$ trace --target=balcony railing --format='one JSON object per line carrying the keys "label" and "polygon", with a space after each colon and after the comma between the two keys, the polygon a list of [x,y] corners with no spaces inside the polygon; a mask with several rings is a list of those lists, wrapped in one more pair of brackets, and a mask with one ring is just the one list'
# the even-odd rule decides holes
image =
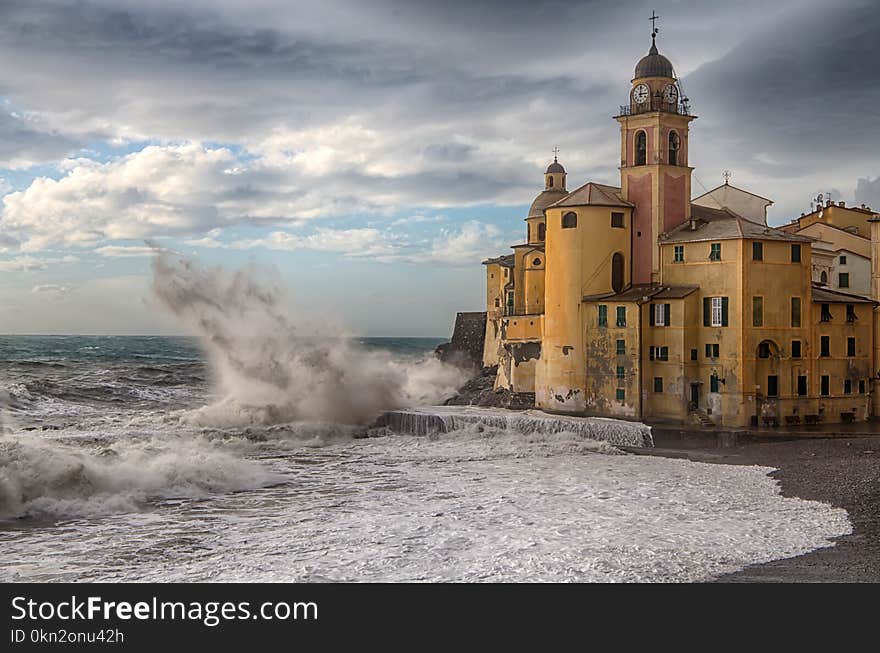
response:
{"label": "balcony railing", "polygon": [[692,108],[686,103],[667,102],[662,98],[653,97],[647,102],[639,104],[620,105],[619,116],[628,116],[657,111],[690,116],[692,115]]}

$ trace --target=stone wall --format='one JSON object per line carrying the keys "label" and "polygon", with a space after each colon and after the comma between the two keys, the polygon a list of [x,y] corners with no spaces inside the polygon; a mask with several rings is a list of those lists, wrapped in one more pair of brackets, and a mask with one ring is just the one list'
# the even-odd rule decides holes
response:
{"label": "stone wall", "polygon": [[451,342],[440,345],[437,349],[437,355],[441,360],[466,367],[480,368],[482,365],[487,316],[486,312],[459,312],[457,314]]}

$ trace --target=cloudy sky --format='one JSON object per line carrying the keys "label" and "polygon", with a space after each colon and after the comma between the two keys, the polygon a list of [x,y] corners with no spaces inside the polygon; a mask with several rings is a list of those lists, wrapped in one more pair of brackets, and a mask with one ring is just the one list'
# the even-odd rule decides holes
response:
{"label": "cloudy sky", "polygon": [[809,0],[521,2],[505,1],[213,0],[2,0],[0,18],[0,333],[175,333],[179,328],[149,300],[150,242],[195,256],[209,264],[245,265],[252,261],[276,267],[299,309],[340,319],[354,332],[370,335],[448,335],[455,311],[483,308],[484,272],[479,260],[523,239],[526,208],[539,189],[554,145],[569,173],[569,189],[591,180],[617,184],[618,130],[611,117],[626,100],[633,67],[650,46],[650,11],[661,15],[658,46],[673,62],[699,119],[692,124],[691,165],[695,165],[695,195],[717,186],[724,168],[733,171],[732,183],[775,200],[769,219],[777,225],[797,216],[819,192],[880,208],[880,13],[875,0],[813,1]]}

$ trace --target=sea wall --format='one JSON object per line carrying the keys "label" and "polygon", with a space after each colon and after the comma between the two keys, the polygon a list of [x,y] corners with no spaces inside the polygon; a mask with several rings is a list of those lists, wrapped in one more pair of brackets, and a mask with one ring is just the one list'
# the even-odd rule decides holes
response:
{"label": "sea wall", "polygon": [[485,312],[461,312],[457,313],[451,342],[440,345],[437,349],[437,356],[443,361],[467,367],[482,368],[487,316]]}
{"label": "sea wall", "polygon": [[589,439],[600,440],[619,446],[653,447],[653,440],[650,426],[637,422],[595,417],[578,417],[554,415],[535,410],[517,411],[459,406],[439,406],[393,411],[383,414],[378,423],[396,433],[420,436],[451,432],[475,425],[483,425],[521,434],[570,432]]}

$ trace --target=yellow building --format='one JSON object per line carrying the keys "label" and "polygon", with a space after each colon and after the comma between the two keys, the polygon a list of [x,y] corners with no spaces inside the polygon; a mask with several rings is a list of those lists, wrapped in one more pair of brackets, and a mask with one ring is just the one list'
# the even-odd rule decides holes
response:
{"label": "yellow building", "polygon": [[[544,175],[544,187],[529,209],[525,243],[513,246],[514,253],[486,260],[488,314],[483,364],[497,367],[496,388],[534,396],[535,406],[550,412],[733,426],[833,422],[867,419],[880,408],[874,383],[880,367],[880,322],[876,300],[880,295],[880,221],[868,210],[829,204],[780,230],[766,225],[766,210],[772,200],[726,184],[691,200],[691,168],[688,163],[690,112],[668,59],[659,53],[653,36],[650,51],[636,66],[628,101],[615,117],[620,129],[620,186],[587,183],[568,192],[565,168],[554,158]],[[861,285],[853,292],[841,265],[857,270]],[[823,270],[842,283],[819,278]]]}

